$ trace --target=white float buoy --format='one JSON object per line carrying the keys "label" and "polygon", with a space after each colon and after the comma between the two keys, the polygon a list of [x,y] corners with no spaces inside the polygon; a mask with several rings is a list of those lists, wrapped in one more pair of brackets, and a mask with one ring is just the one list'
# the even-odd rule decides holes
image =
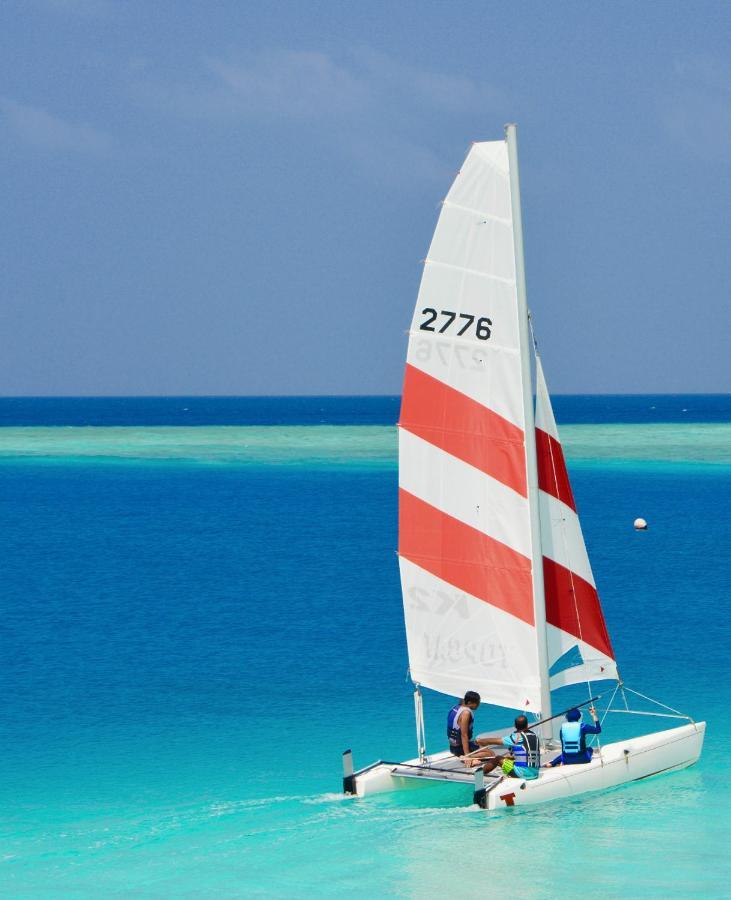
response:
{"label": "white float buoy", "polygon": [[635,530],[648,530],[648,525],[645,519],[641,518],[637,518],[634,522],[634,526]]}

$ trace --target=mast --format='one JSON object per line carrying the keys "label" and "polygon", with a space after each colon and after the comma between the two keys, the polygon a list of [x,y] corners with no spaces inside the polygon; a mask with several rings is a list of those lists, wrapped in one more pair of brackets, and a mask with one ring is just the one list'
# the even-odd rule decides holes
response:
{"label": "mast", "polygon": [[[552,716],[548,661],[543,564],[539,510],[539,495],[531,365],[531,349],[529,330],[519,178],[517,139],[517,128],[514,123],[505,126],[508,154],[513,230],[521,364],[522,369],[523,403],[528,493],[532,555],[532,581],[535,623],[538,651],[542,720]],[[541,732],[544,738],[552,737],[552,722],[541,725]]]}

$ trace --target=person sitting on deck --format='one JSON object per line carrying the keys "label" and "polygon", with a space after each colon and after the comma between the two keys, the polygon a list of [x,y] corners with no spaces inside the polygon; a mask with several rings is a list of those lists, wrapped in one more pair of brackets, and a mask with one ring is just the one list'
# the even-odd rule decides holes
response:
{"label": "person sitting on deck", "polygon": [[519,714],[514,721],[515,731],[501,738],[489,738],[483,739],[485,746],[505,746],[510,752],[504,756],[494,755],[487,759],[482,770],[487,774],[499,766],[507,777],[516,777],[531,780],[539,777],[540,761],[540,744],[538,736],[530,729],[527,717]]}
{"label": "person sitting on deck", "polygon": [[474,711],[479,707],[481,700],[480,695],[473,691],[467,691],[462,701],[458,703],[449,711],[447,719],[447,733],[450,752],[456,756],[466,755],[480,748],[484,742],[473,740]]}
{"label": "person sitting on deck", "polygon": [[500,756],[491,750],[486,749],[479,753],[474,753],[464,763],[469,766],[478,766],[484,762],[482,770],[487,775],[499,766],[509,778],[524,778],[528,780],[538,777],[541,764],[541,747],[537,734],[528,727],[528,719],[521,714],[515,718],[515,730],[501,738],[481,738],[480,743],[486,747],[507,747],[510,752]]}
{"label": "person sitting on deck", "polygon": [[562,747],[562,753],[550,762],[545,764],[547,768],[559,765],[585,764],[591,761],[594,749],[586,746],[586,735],[600,734],[602,729],[595,709],[592,705],[589,710],[594,721],[593,725],[581,723],[582,713],[576,708],[569,710],[566,714],[566,721],[561,725],[560,735]]}

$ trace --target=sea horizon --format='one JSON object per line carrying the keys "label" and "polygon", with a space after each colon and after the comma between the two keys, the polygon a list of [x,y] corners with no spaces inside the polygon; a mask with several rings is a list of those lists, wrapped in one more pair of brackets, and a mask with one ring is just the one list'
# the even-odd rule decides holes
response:
{"label": "sea horizon", "polygon": [[[0,397],[0,426],[147,425],[310,425],[314,424],[355,425],[395,424],[398,418],[401,400],[400,395],[357,395],[161,395],[38,397]],[[560,394],[552,397],[558,424],[648,423],[695,422],[696,423],[731,422],[731,394]]]}

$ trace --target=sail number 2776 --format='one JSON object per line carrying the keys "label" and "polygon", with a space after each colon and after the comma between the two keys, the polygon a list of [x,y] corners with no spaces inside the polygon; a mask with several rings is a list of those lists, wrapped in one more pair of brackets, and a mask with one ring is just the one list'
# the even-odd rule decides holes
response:
{"label": "sail number 2776", "polygon": [[[443,334],[449,330],[456,331],[457,337],[465,336],[472,328],[478,340],[488,340],[491,335],[492,320],[486,317],[477,318],[473,315],[445,310],[438,311],[432,308],[423,308],[420,313],[425,317],[419,327],[419,330],[437,332]],[[441,315],[444,320],[437,321]]]}

